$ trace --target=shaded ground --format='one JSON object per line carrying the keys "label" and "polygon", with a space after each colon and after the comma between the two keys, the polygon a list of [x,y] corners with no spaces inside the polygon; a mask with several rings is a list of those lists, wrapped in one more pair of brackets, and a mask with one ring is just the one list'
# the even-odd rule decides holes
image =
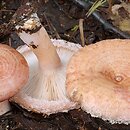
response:
{"label": "shaded ground", "polygon": [[[72,41],[76,43],[81,43],[80,35],[78,27],[79,23],[79,19],[83,18],[84,20],[84,27],[83,25],[84,31],[85,43],[88,44],[94,43],[97,41],[104,40],[102,39],[118,38],[117,34],[114,34],[114,33],[104,29],[102,25],[91,16],[88,19],[85,15],[87,11],[81,8],[76,5],[70,0],[67,1],[69,2],[65,2],[65,0],[52,0],[46,3],[46,5],[42,0],[38,0],[41,2],[39,2],[41,6],[38,10],[39,16],[40,17],[42,22],[50,35],[54,38],[62,38],[68,41]],[[12,44],[15,44],[12,46],[16,46],[17,43],[14,41],[18,40],[13,32],[10,32],[8,28],[6,28],[7,25],[12,16],[18,8],[21,5],[30,0],[10,0],[12,1],[7,0],[3,0],[0,4],[1,9],[0,14],[0,25],[1,23],[0,30],[0,42],[4,42],[3,43],[9,40],[9,38],[12,38],[13,39]],[[106,10],[105,10],[101,12],[104,14],[105,18],[107,13]],[[11,35],[11,36],[9,35],[10,33]]]}
{"label": "shaded ground", "polygon": [[[102,25],[98,22],[91,16],[88,19],[85,15],[87,11],[77,6],[70,0],[67,1],[63,0],[49,0],[49,2],[45,2],[41,0],[40,1],[41,6],[38,11],[42,22],[45,27],[52,38],[60,38],[77,43],[81,44],[80,34],[78,26],[79,24],[79,19],[83,18],[84,20],[84,26],[83,24],[84,31],[85,43],[87,44],[91,44],[104,39],[117,38],[121,38],[116,34],[114,33],[104,29]],[[24,110],[16,105],[12,105],[12,111],[7,114],[0,117],[0,130],[97,130],[95,129],[102,130],[106,130],[115,128],[116,130],[116,126],[110,126],[109,123],[102,123],[101,119],[91,118],[89,114],[86,113],[79,109],[80,110],[73,110],[68,113],[60,113],[52,115],[45,117],[41,117],[43,116],[31,113],[30,113]],[[0,3],[0,42],[4,44],[6,43],[15,48],[21,44],[23,44],[18,37],[15,32],[11,31],[7,28],[8,23],[12,16],[19,7],[22,3],[23,4],[29,0],[2,0]],[[105,9],[103,14],[104,16],[107,14]],[[127,130],[127,128],[123,128],[126,130]],[[122,127],[120,128],[123,130]]]}

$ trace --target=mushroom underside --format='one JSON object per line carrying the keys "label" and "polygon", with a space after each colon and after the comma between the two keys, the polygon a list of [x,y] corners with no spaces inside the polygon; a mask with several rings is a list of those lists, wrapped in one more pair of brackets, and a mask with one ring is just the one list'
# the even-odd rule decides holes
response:
{"label": "mushroom underside", "polygon": [[[10,100],[17,103],[21,106],[29,111],[33,111],[38,113],[49,114],[60,112],[65,112],[69,110],[73,109],[77,107],[77,103],[72,102],[67,98],[65,86],[66,74],[66,67],[70,59],[74,52],[75,52],[81,47],[72,43],[67,42],[63,40],[57,40],[53,39],[52,41],[57,50],[57,52],[61,60],[62,64],[63,65],[59,68],[55,70],[49,70],[42,72],[44,71],[39,70],[38,66],[36,65],[35,67],[37,66],[37,69],[31,68],[40,73],[36,73],[33,77],[32,76],[26,86],[16,95]],[[32,69],[30,72],[34,74]],[[27,63],[31,65],[32,63]]]}

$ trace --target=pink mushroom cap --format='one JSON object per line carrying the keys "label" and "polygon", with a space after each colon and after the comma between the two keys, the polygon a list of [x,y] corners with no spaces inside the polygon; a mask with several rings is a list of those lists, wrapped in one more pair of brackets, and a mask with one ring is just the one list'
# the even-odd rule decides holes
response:
{"label": "pink mushroom cap", "polygon": [[111,122],[112,123],[118,123],[129,124],[130,122],[130,40],[112,39],[114,40],[104,40],[92,45],[87,46],[79,51],[74,55],[72,57],[68,66],[67,73],[67,79],[66,83],[68,96],[70,97],[72,101],[75,101],[81,104],[81,108],[88,113],[89,113],[94,117],[98,117]]}
{"label": "pink mushroom cap", "polygon": [[18,52],[14,49],[13,48],[6,45],[0,44],[0,102],[1,102],[8,99],[16,94],[26,83],[28,79],[29,75],[29,68],[27,63],[23,56]]}

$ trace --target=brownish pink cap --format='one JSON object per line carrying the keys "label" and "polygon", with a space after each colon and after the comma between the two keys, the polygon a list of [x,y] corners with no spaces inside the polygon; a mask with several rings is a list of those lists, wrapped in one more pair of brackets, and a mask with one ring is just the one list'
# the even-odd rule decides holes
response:
{"label": "brownish pink cap", "polygon": [[22,55],[14,49],[6,45],[0,44],[0,102],[1,102],[8,99],[17,93],[21,88],[21,87],[25,85],[28,79],[29,75],[29,68],[26,61]]}
{"label": "brownish pink cap", "polygon": [[85,111],[89,113],[94,117],[98,117],[111,122],[112,123],[122,123],[129,124],[130,122],[130,40],[112,39],[114,40],[104,40],[92,45],[89,45],[79,51],[74,55],[72,57],[67,70],[67,79],[66,84],[67,88],[67,92],[72,101],[75,101],[81,104],[81,108]]}

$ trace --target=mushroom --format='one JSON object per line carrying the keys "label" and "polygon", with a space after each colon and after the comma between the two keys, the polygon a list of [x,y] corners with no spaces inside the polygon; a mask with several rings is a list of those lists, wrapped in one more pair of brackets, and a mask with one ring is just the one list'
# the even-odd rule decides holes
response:
{"label": "mushroom", "polygon": [[11,97],[17,93],[21,88],[21,87],[25,85],[28,79],[29,75],[29,69],[26,61],[23,56],[14,49],[8,46],[9,45],[0,44],[0,115],[1,115],[5,113],[10,110],[10,106],[8,100]]}
{"label": "mushroom", "polygon": [[104,119],[102,120],[107,120],[111,123],[128,124],[130,123],[130,72],[130,40],[112,39],[114,40],[104,40],[92,45],[89,45],[82,49],[72,56],[72,57],[68,65],[67,72],[67,76],[66,83],[68,96],[72,101],[77,102],[80,104],[82,109],[88,113],[90,113],[92,117],[98,117]]}
{"label": "mushroom", "polygon": [[[24,55],[30,65],[31,71],[34,74],[30,74],[31,77],[29,81],[25,87],[16,95],[10,100],[13,101],[29,111],[33,111],[39,113],[48,114],[48,115],[53,113],[60,112],[65,112],[78,106],[77,105],[77,104],[69,100],[66,94],[65,84],[66,76],[66,67],[68,62],[70,58],[73,54],[75,52],[80,48],[80,45],[77,45],[73,43],[67,42],[63,40],[50,40],[50,39],[45,29],[41,24],[39,19],[36,13],[33,13],[30,18],[22,25],[24,26],[16,26],[17,29],[23,31],[18,31],[18,34],[23,41],[30,47],[30,49],[24,46],[22,46],[21,50],[23,55]],[[33,63],[29,57],[29,54],[32,59],[34,56]],[[33,64],[36,71],[34,72],[32,71],[34,70],[32,66]],[[30,32],[33,30],[32,34]],[[38,64],[37,66],[37,62],[38,60]],[[28,55],[28,60],[27,58]]]}

